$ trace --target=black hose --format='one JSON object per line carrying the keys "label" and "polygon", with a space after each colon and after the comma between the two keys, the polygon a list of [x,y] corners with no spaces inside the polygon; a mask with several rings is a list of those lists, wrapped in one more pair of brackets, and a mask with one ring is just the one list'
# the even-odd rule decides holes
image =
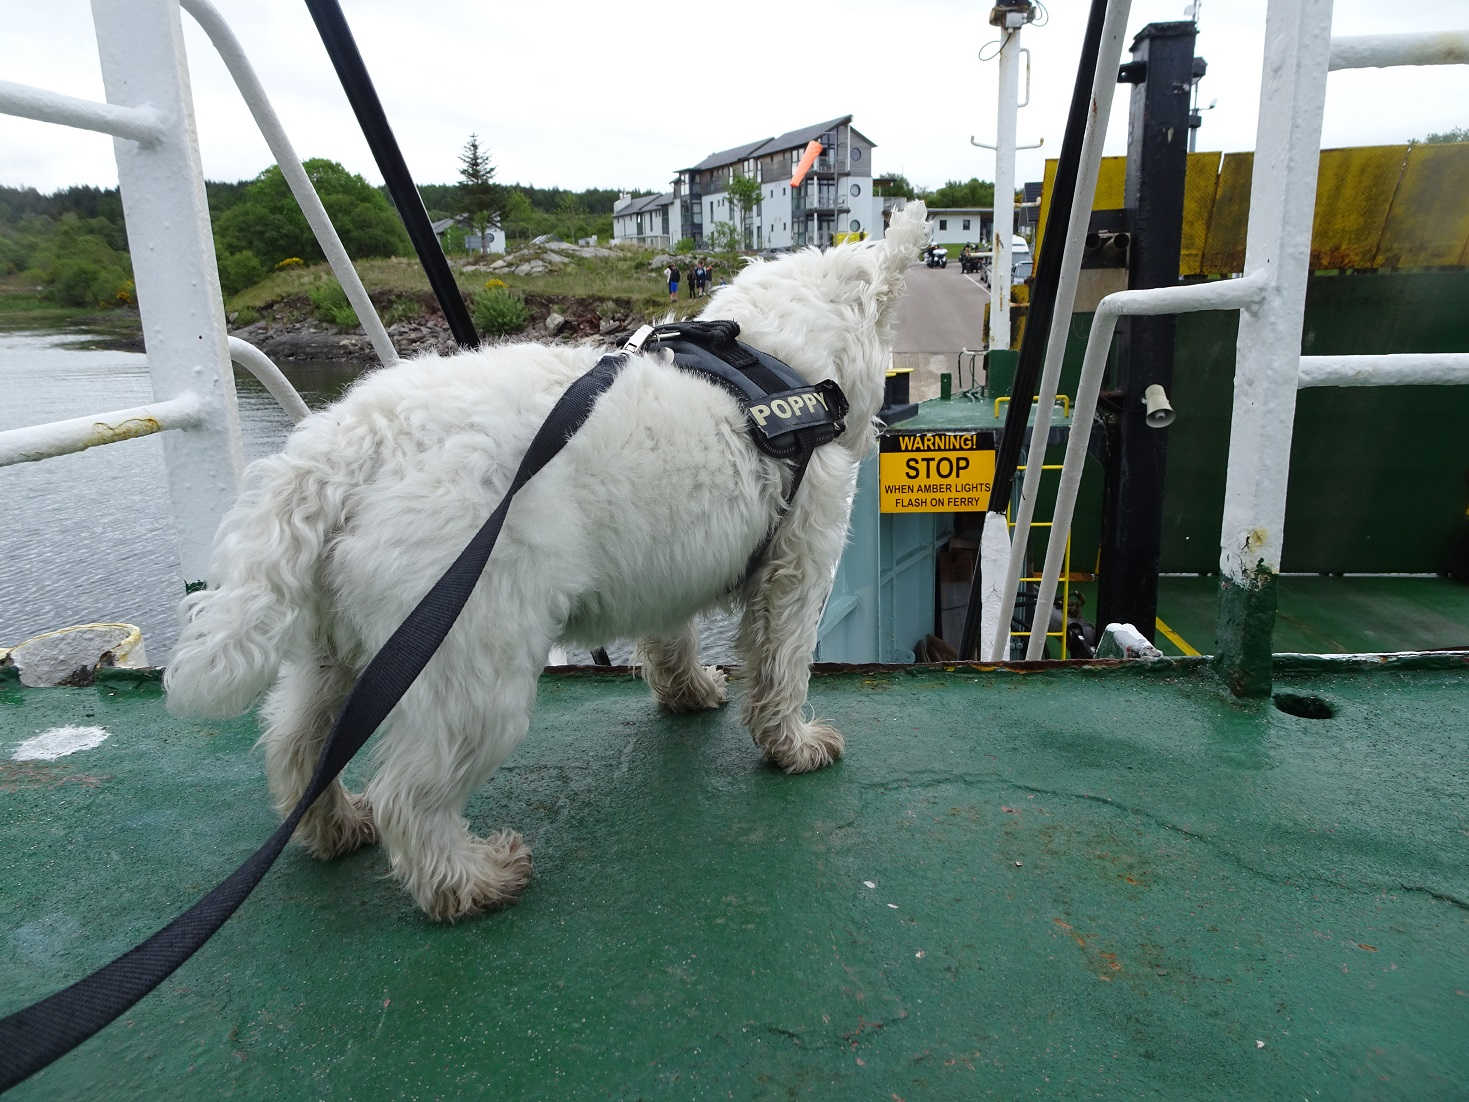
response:
{"label": "black hose", "polygon": [[304,0],[380,170],[389,193],[401,217],[457,344],[464,348],[478,347],[479,339],[417,189],[407,167],[360,54],[337,0]]}
{"label": "black hose", "polygon": [[[987,514],[981,517],[981,537],[984,523],[1005,523],[1021,447],[1027,430],[1034,392],[1042,371],[1050,325],[1053,316],[1067,228],[1074,203],[1079,164],[1108,0],[1092,0],[1045,226],[1041,250],[1037,259],[1029,312],[1017,362],[1008,411],[996,458],[996,470]],[[959,651],[965,659],[973,657],[979,628],[982,556],[976,555]],[[1086,431],[1073,424],[1072,431]]]}

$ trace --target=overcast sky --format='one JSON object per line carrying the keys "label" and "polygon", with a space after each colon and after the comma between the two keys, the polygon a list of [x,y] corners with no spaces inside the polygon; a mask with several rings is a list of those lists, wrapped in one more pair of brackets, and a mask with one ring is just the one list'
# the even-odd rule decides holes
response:
{"label": "overcast sky", "polygon": [[[919,187],[994,174],[993,153],[970,146],[969,137],[994,140],[996,68],[976,55],[997,36],[986,20],[990,3],[933,0],[810,4],[778,0],[592,3],[581,0],[495,4],[474,0],[341,0],[415,180],[427,183],[457,179],[457,155],[471,131],[490,152],[499,180],[547,186],[665,189],[674,171],[721,149],[850,113],[857,128],[877,143],[874,170],[903,174]],[[301,0],[214,0],[244,44],[299,154],[335,159],[377,184],[381,179]],[[1329,78],[1323,146],[1390,144],[1469,123],[1469,67],[1337,73]],[[1203,0],[1198,53],[1209,61],[1201,99],[1207,105],[1199,150],[1250,150],[1257,118],[1265,0]],[[0,78],[91,98],[104,98],[87,0],[0,0]],[[1085,0],[1049,0],[1047,25],[1027,27],[1022,42],[1031,50],[1031,104],[1019,113],[1019,141],[1045,140],[1044,150],[1020,152],[1018,180],[1037,179],[1060,144],[1087,7]],[[222,181],[252,177],[271,162],[268,152],[208,39],[183,15],[205,175]],[[74,183],[116,184],[110,138],[4,117],[0,119],[0,183],[50,191]],[[1465,0],[1418,0],[1410,5],[1338,0],[1335,35],[1455,28],[1469,24]],[[1186,0],[1135,0],[1129,29],[1185,17]],[[1119,89],[1107,151],[1120,154],[1125,146],[1127,89]]]}

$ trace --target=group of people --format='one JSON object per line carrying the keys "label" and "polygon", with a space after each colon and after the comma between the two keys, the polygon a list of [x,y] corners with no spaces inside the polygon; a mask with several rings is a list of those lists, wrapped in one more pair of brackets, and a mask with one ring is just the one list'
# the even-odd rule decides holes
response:
{"label": "group of people", "polygon": [[[713,271],[712,263],[703,258],[696,258],[690,271],[687,283],[689,299],[707,295],[709,286],[712,281]],[[682,274],[677,265],[677,261],[673,261],[663,271],[668,284],[670,303],[677,300]]]}

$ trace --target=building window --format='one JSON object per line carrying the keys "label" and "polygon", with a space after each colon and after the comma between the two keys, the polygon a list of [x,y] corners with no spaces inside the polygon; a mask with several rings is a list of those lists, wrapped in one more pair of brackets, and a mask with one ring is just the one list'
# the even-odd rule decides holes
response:
{"label": "building window", "polygon": [[941,232],[947,229],[947,219],[939,219],[939,228]]}
{"label": "building window", "polygon": [[787,186],[783,186],[782,189],[782,196],[788,195],[787,194]]}
{"label": "building window", "polygon": [[967,218],[962,220],[962,229],[965,231],[969,231],[971,227],[971,220]]}
{"label": "building window", "polygon": [[861,225],[860,221],[856,219],[852,219],[849,224],[849,230],[852,232],[857,232],[861,230]]}
{"label": "building window", "polygon": [[849,186],[849,192],[851,196],[856,197],[861,196],[861,185],[854,183]]}
{"label": "building window", "polygon": [[850,152],[851,160],[854,162],[860,161],[862,157],[862,151],[860,147],[853,145]]}

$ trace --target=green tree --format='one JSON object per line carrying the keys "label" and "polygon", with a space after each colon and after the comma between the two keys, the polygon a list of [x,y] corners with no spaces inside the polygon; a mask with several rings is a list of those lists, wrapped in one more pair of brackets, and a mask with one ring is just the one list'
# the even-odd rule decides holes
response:
{"label": "green tree", "polygon": [[[324,257],[279,168],[272,165],[248,185],[236,202],[221,214],[215,224],[221,253],[252,252],[270,268],[289,256],[312,262]],[[312,158],[303,165],[349,255],[356,257],[402,255],[409,253],[409,240],[399,218],[385,197],[362,178],[329,159]]]}
{"label": "green tree", "polygon": [[942,187],[925,196],[926,201],[931,208],[985,208],[992,207],[994,202],[994,186],[992,182],[972,178],[966,182],[950,180]]}
{"label": "green tree", "polygon": [[901,173],[891,176],[877,178],[874,182],[874,193],[879,196],[886,197],[901,197],[911,200],[917,197],[914,186]]}
{"label": "green tree", "polygon": [[1447,131],[1430,133],[1422,140],[1427,144],[1441,144],[1463,142],[1469,141],[1469,128],[1463,127],[1455,127]]}
{"label": "green tree", "polygon": [[735,220],[739,227],[740,237],[746,247],[750,247],[752,243],[751,217],[759,207],[762,194],[761,184],[755,179],[738,173],[732,177],[726,189],[730,203],[735,212]]}
{"label": "green tree", "polygon": [[471,228],[479,234],[481,255],[488,254],[487,232],[490,223],[498,221],[504,207],[503,189],[493,182],[494,168],[487,153],[481,152],[476,135],[472,133],[459,157],[460,163],[459,210],[468,217]]}

